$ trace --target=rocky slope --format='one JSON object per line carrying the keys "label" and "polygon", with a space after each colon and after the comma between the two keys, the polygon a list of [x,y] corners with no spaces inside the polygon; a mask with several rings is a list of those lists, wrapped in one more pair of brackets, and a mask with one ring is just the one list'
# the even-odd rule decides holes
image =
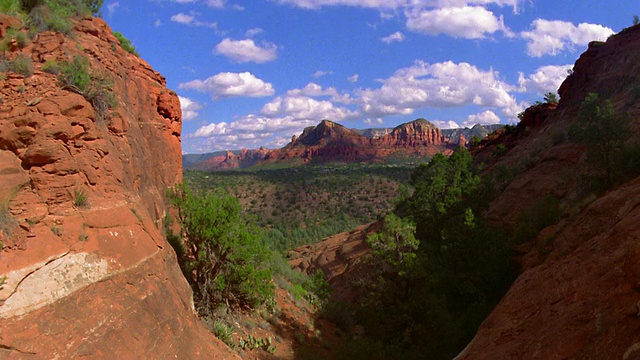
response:
{"label": "rocky slope", "polygon": [[[122,50],[104,20],[88,18],[76,21],[70,36],[52,32],[41,32],[23,48],[14,45],[6,55],[9,61],[22,54],[33,62],[34,74],[27,77],[9,71],[0,81],[0,197],[0,277],[7,277],[0,293],[0,358],[159,358],[231,358],[232,354],[196,320],[191,302],[191,290],[180,272],[173,251],[163,238],[162,224],[165,213],[165,189],[182,179],[180,140],[181,112],[177,96],[166,88],[165,79],[142,60]],[[82,95],[62,89],[55,75],[42,71],[46,60],[69,61],[76,55],[87,57],[92,70],[112,79],[116,105],[103,120]],[[4,36],[9,26],[20,26],[19,20],[0,15],[0,36]]]}
{"label": "rocky slope", "polygon": [[371,248],[366,242],[367,236],[381,229],[382,223],[376,222],[371,224],[361,226],[349,232],[341,233],[328,237],[315,244],[302,246],[292,250],[288,253],[289,263],[295,268],[307,274],[314,274],[318,270],[322,270],[326,280],[331,284],[332,289],[331,300],[338,302],[344,301],[349,302],[357,301],[358,297],[363,289],[354,286],[355,282],[366,280],[372,272],[369,265],[363,259],[370,253]]}
{"label": "rocky slope", "polygon": [[[585,191],[581,176],[586,170],[584,148],[566,140],[568,129],[575,119],[580,104],[589,92],[595,92],[605,99],[611,99],[618,113],[627,113],[636,139],[639,132],[640,103],[637,94],[640,69],[640,26],[635,26],[607,39],[606,43],[594,42],[576,62],[573,73],[565,81],[559,90],[561,101],[557,106],[540,106],[529,109],[515,131],[485,143],[475,158],[487,163],[486,174],[500,180],[504,188],[490,208],[489,214],[493,221],[504,226],[514,226],[522,214],[544,196],[551,195],[559,199],[561,215],[559,222],[543,230],[536,240],[519,248],[523,271],[506,295],[483,324],[475,337],[458,359],[614,359],[640,359],[640,325],[638,321],[640,301],[640,252],[638,248],[640,209],[640,179],[636,178],[598,197]],[[496,151],[501,144],[502,151]]]}

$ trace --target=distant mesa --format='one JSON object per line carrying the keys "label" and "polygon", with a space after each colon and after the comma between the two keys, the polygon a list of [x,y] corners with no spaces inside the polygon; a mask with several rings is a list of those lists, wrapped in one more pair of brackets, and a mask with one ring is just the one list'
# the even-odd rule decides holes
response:
{"label": "distant mesa", "polygon": [[225,151],[203,154],[184,155],[183,165],[186,169],[211,170],[242,169],[253,165],[264,165],[282,162],[287,162],[303,164],[308,163],[343,162],[382,162],[393,156],[417,157],[432,156],[437,153],[448,153],[460,145],[466,145],[468,140],[476,136],[482,138],[503,126],[501,125],[476,125],[472,128],[454,129],[440,129],[428,120],[422,118],[391,128],[351,129],[329,120],[322,120],[318,125],[305,128],[300,136],[292,136],[291,142],[282,148],[270,150],[263,148],[253,150]]}

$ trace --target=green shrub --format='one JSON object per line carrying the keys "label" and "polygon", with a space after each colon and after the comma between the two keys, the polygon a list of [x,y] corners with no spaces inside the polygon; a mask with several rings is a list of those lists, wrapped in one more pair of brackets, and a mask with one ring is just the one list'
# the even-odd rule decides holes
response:
{"label": "green shrub", "polygon": [[20,74],[26,77],[33,75],[34,68],[30,57],[21,53],[12,60],[0,60],[0,72],[6,72],[8,71]]}
{"label": "green shrub", "polygon": [[505,145],[503,144],[498,144],[495,149],[493,153],[494,158],[495,157],[499,157],[504,155],[507,153],[507,149]]}
{"label": "green shrub", "polygon": [[557,94],[552,92],[549,92],[544,95],[544,99],[545,103],[554,104],[558,104],[559,100]]}
{"label": "green shrub", "polygon": [[34,32],[38,32],[50,30],[68,34],[72,28],[71,18],[79,16],[83,17],[93,14],[99,14],[99,10],[104,0],[22,0],[22,10],[29,14],[29,22],[30,26]]}
{"label": "green shrub", "polygon": [[89,207],[88,206],[88,198],[86,193],[83,189],[79,188],[75,188],[74,191],[74,206],[81,208]]}
{"label": "green shrub", "polygon": [[82,95],[85,99],[91,103],[95,111],[98,120],[103,120],[108,112],[109,108],[115,106],[115,97],[111,92],[112,82],[104,76],[94,74],[89,71],[89,62],[87,58],[80,56],[75,56],[72,62],[63,61],[60,65],[58,77],[63,89],[72,91]]}
{"label": "green shrub", "polygon": [[18,15],[22,10],[21,5],[21,1],[19,0],[0,0],[0,13],[1,13],[9,15]]}
{"label": "green shrub", "polygon": [[8,28],[5,36],[0,44],[0,51],[5,52],[10,50],[11,43],[15,40],[18,46],[18,48],[22,49],[28,44],[29,40],[26,34],[18,29],[12,28]]}
{"label": "green shrub", "polygon": [[219,339],[232,348],[236,345],[233,343],[232,336],[234,332],[234,328],[219,320],[215,320],[213,324],[213,332],[216,336]]}
{"label": "green shrub", "polygon": [[56,7],[52,7],[45,5],[39,5],[30,10],[29,15],[29,23],[30,27],[33,32],[40,32],[48,30],[59,32],[65,34],[69,34],[72,28],[72,24],[69,19],[70,15],[64,8]]}
{"label": "green shrub", "polygon": [[52,74],[56,75],[59,74],[60,70],[60,65],[57,61],[53,60],[48,60],[43,64],[42,69],[43,71]]}
{"label": "green shrub", "polygon": [[249,225],[242,215],[240,205],[237,199],[227,195],[220,195],[212,193],[196,195],[186,186],[180,185],[169,192],[169,199],[178,211],[178,221],[188,245],[189,258],[184,260],[192,271],[187,279],[194,289],[195,301],[198,307],[208,309],[223,303],[231,303],[243,306],[255,307],[264,303],[273,296],[272,271],[267,265],[269,250],[261,244],[254,232],[248,230]]}
{"label": "green shrub", "polygon": [[118,40],[120,44],[120,45],[123,49],[124,50],[136,56],[140,56],[139,55],[129,39],[125,38],[123,34],[119,32],[115,31],[113,34]]}

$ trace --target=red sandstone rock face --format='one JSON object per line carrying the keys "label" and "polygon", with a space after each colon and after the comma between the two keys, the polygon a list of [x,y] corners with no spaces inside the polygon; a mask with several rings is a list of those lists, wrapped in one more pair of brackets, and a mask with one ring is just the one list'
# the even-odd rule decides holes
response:
{"label": "red sandstone rock face", "polygon": [[[38,34],[26,48],[8,53],[10,59],[21,53],[31,57],[36,72],[30,77],[9,73],[0,82],[0,191],[0,276],[7,276],[0,294],[0,358],[130,358],[214,358],[231,357],[224,346],[198,322],[193,312],[190,289],[179,269],[172,250],[162,235],[162,222],[165,212],[165,190],[182,179],[180,138],[181,112],[177,96],[166,88],[165,79],[142,60],[122,50],[102,19],[85,19],[77,22],[71,36],[47,32]],[[76,54],[88,57],[92,69],[111,78],[117,105],[104,120],[99,118],[90,104],[80,95],[61,89],[55,75],[40,70],[46,60],[71,60]],[[0,34],[15,20],[0,16]],[[86,205],[80,206],[76,199],[86,194]]]}
{"label": "red sandstone rock face", "polygon": [[330,283],[333,290],[331,295],[332,301],[342,301],[351,302],[355,301],[364,289],[355,287],[354,283],[369,277],[373,272],[369,269],[369,265],[364,262],[364,257],[370,254],[371,248],[366,242],[367,236],[381,229],[382,222],[377,222],[372,224],[360,226],[352,231],[334,235],[325,239],[318,243],[299,247],[289,252],[290,265],[309,275],[315,274],[318,269],[322,270],[326,280]]}
{"label": "red sandstone rock face", "polygon": [[[585,196],[580,176],[585,173],[584,148],[566,140],[569,127],[575,119],[580,104],[589,92],[598,92],[601,97],[610,99],[618,112],[627,112],[636,136],[639,129],[640,104],[634,95],[635,77],[640,71],[640,26],[634,26],[612,37],[605,43],[593,43],[575,64],[574,71],[560,87],[561,101],[556,109],[530,109],[516,131],[491,140],[475,157],[487,164],[485,172],[503,180],[505,168],[515,173],[503,181],[503,189],[490,206],[488,214],[492,222],[512,227],[521,212],[530,208],[538,199],[550,194],[558,198],[563,215],[558,225],[545,228],[535,241],[520,248],[523,272],[480,328],[476,336],[458,359],[640,359],[639,285],[640,257],[637,240],[640,235],[640,179],[635,179],[597,198],[593,195]],[[505,155],[496,156],[493,150],[502,142],[508,150]]]}

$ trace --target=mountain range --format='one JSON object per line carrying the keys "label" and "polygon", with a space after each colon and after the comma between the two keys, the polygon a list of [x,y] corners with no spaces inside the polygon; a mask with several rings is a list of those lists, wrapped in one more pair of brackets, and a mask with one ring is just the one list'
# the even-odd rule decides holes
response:
{"label": "mountain range", "polygon": [[504,125],[476,125],[471,128],[447,129],[440,129],[425,119],[418,119],[392,128],[351,129],[329,120],[323,120],[316,126],[306,128],[299,137],[293,136],[291,142],[282,148],[273,150],[264,148],[249,150],[223,151],[204,154],[183,154],[183,166],[187,169],[216,170],[244,168],[258,164],[262,165],[285,162],[295,164],[335,162],[380,162],[392,157],[415,157],[432,156],[436,153],[448,153],[458,145],[467,145],[469,139],[476,137],[483,138]]}

